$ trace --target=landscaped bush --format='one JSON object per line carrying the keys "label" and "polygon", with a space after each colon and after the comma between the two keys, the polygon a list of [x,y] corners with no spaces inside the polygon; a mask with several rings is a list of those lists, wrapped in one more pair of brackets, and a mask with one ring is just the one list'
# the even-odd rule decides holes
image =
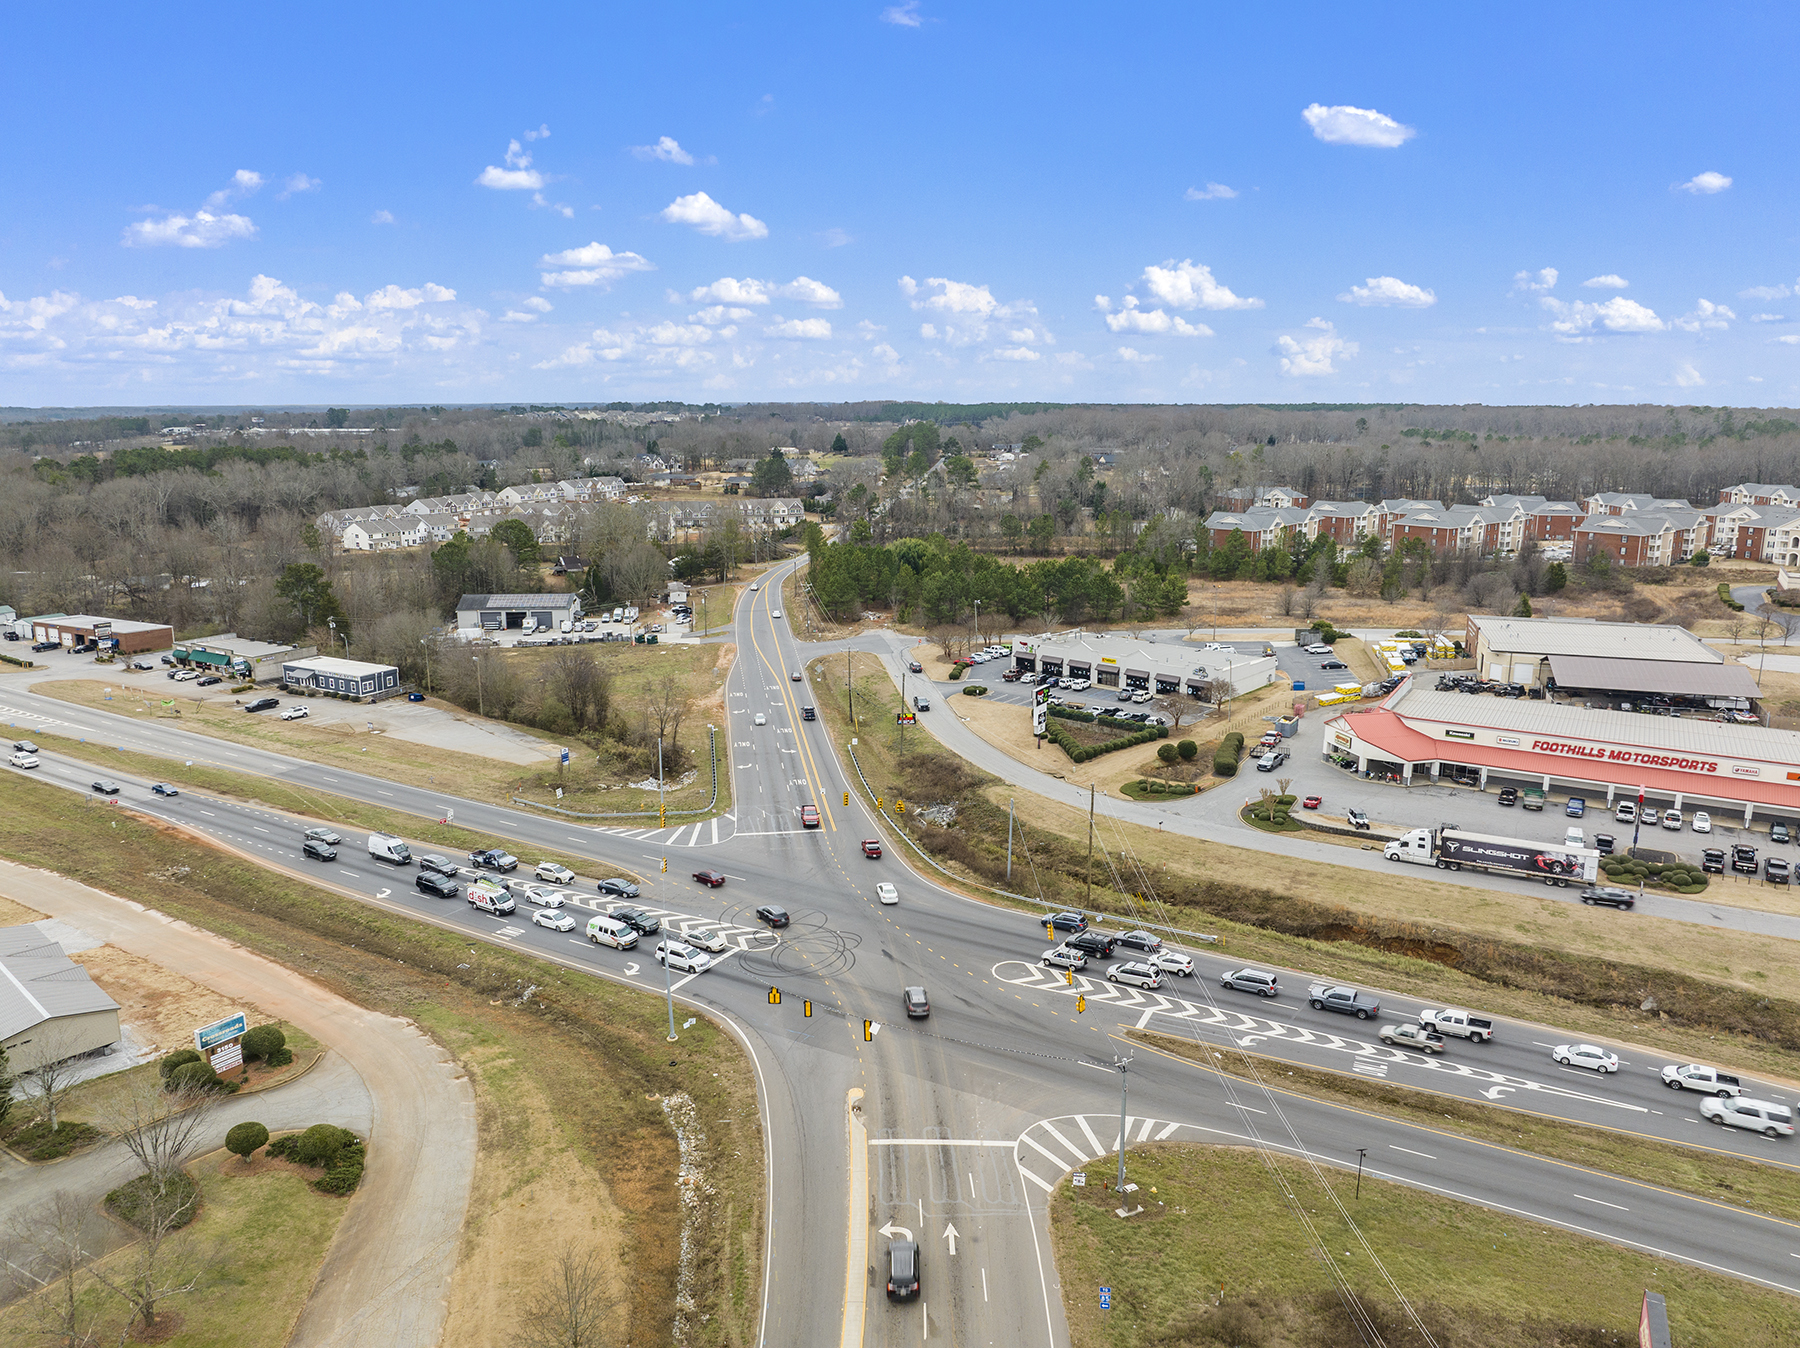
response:
{"label": "landscaped bush", "polygon": [[172,1091],[187,1087],[222,1089],[224,1085],[210,1065],[201,1059],[181,1064],[168,1074],[165,1080],[165,1089]]}
{"label": "landscaped bush", "polygon": [[258,1149],[269,1143],[269,1130],[259,1122],[247,1121],[236,1125],[228,1131],[225,1141],[226,1149],[235,1155],[247,1159]]}
{"label": "landscaped bush", "polygon": [[1688,862],[1652,863],[1632,858],[1614,855],[1603,858],[1600,867],[1605,879],[1629,888],[1641,880],[1646,886],[1663,888],[1686,894],[1699,893],[1708,887],[1709,877]]}
{"label": "landscaped bush", "polygon": [[[1082,763],[1102,755],[1148,742],[1155,739],[1166,738],[1168,731],[1166,726],[1139,728],[1136,723],[1122,723],[1134,732],[1097,745],[1083,745],[1063,727],[1047,721],[1045,736],[1064,750],[1073,762]],[[1107,722],[1110,727],[1121,723]],[[1094,718],[1076,718],[1090,720]]]}
{"label": "landscaped bush", "polygon": [[1179,756],[1183,762],[1191,762],[1198,756],[1198,746],[1196,742],[1190,739],[1183,739],[1176,747]]}
{"label": "landscaped bush", "polygon": [[1176,762],[1179,755],[1177,746],[1169,743],[1163,743],[1156,752],[1158,759],[1165,764],[1172,764]]}
{"label": "landscaped bush", "polygon": [[186,1226],[198,1215],[200,1193],[198,1184],[183,1171],[176,1170],[160,1187],[151,1175],[143,1174],[107,1194],[104,1203],[108,1212],[140,1231],[148,1231],[154,1224],[166,1232]]}
{"label": "landscaped bush", "polygon": [[46,1120],[38,1119],[3,1135],[9,1147],[32,1161],[49,1161],[68,1156],[79,1147],[106,1136],[90,1124],[61,1119],[53,1130]]}
{"label": "landscaped bush", "polygon": [[1721,581],[1717,588],[1718,597],[1725,606],[1734,611],[1740,612],[1744,611],[1745,606],[1731,597],[1729,582]]}
{"label": "landscaped bush", "polygon": [[295,1159],[303,1164],[328,1167],[336,1161],[344,1148],[358,1141],[354,1133],[336,1125],[321,1123],[311,1126],[299,1135],[295,1148]]}
{"label": "landscaped bush", "polygon": [[365,1168],[365,1149],[361,1141],[354,1140],[343,1147],[321,1178],[315,1181],[313,1187],[322,1192],[340,1195],[350,1193],[358,1187]]}
{"label": "landscaped bush", "polygon": [[1244,744],[1244,737],[1242,733],[1234,731],[1224,736],[1214,753],[1213,770],[1215,775],[1223,777],[1234,777],[1238,768],[1240,755]]}
{"label": "landscaped bush", "polygon": [[285,1048],[285,1035],[278,1025],[268,1024],[252,1028],[242,1037],[241,1044],[243,1055],[246,1060],[265,1060]]}
{"label": "landscaped bush", "polygon": [[184,1065],[203,1061],[200,1053],[192,1049],[181,1049],[167,1055],[158,1062],[159,1075],[166,1081],[176,1069]]}
{"label": "landscaped bush", "polygon": [[968,685],[961,690],[964,695],[975,697],[983,696],[989,691],[986,685]]}

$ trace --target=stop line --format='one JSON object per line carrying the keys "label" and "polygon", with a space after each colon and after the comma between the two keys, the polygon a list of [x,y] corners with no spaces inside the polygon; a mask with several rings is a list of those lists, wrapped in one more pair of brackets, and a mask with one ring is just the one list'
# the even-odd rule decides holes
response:
{"label": "stop line", "polygon": [[1147,1028],[1155,1017],[1223,1030],[1236,1048],[1251,1048],[1270,1041],[1346,1053],[1356,1058],[1353,1070],[1376,1076],[1375,1068],[1404,1065],[1480,1083],[1479,1093],[1492,1101],[1517,1091],[1529,1091],[1611,1106],[1629,1112],[1650,1113],[1646,1107],[1475,1066],[1441,1056],[1420,1054],[1168,995],[1112,984],[1076,972],[1068,983],[1063,974],[1026,961],[1002,961],[991,968],[994,978],[1018,986],[1101,1002],[1119,1010],[1138,1011],[1137,1028]]}

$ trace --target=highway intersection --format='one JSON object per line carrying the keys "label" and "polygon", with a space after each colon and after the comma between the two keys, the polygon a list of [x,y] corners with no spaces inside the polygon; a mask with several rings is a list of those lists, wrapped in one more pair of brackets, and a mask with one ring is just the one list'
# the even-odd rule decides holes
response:
{"label": "highway intersection", "polygon": [[[179,824],[245,856],[372,904],[662,996],[666,980],[647,939],[631,952],[593,946],[580,935],[585,913],[605,910],[593,879],[628,872],[646,877],[641,905],[674,932],[719,931],[728,945],[715,968],[667,978],[679,1019],[704,1011],[732,1028],[758,1069],[768,1161],[768,1259],[761,1343],[1068,1343],[1046,1221],[1047,1194],[1071,1168],[1109,1174],[1120,1133],[1118,1056],[1131,1052],[1126,1137],[1256,1143],[1342,1167],[1366,1149],[1369,1173],[1800,1294],[1800,1226],[1739,1209],[1246,1083],[1125,1042],[1134,1026],[1185,1036],[1230,1059],[1234,1051],[1412,1085],[1800,1168],[1793,1142],[1703,1126],[1693,1098],[1665,1091],[1656,1077],[1665,1059],[1620,1043],[1621,1072],[1604,1078],[1553,1064],[1548,1046],[1570,1038],[1546,1027],[1504,1020],[1489,1046],[1453,1040],[1442,1059],[1382,1046],[1370,1025],[1310,1009],[1297,991],[1331,971],[1281,972],[1284,994],[1270,1001],[1220,989],[1217,975],[1235,962],[1196,946],[1196,974],[1153,991],[1116,988],[1097,964],[1067,980],[1035,963],[1050,942],[1031,915],[964,896],[904,867],[901,847],[869,861],[859,840],[882,833],[823,721],[803,720],[809,683],[792,679],[826,648],[803,646],[770,610],[780,604],[779,572],[740,602],[719,747],[732,775],[732,809],[721,818],[657,829],[592,823],[459,799],[446,789],[355,774],[35,695],[28,675],[0,675],[0,717],[23,736],[39,730],[254,774],[470,828],[505,843],[529,869],[535,849],[588,863],[562,893],[579,918],[574,933],[532,926],[527,902],[502,919],[415,891],[412,872],[374,861],[347,832],[334,863],[302,859],[300,830],[315,822],[192,790],[166,800],[115,768],[124,807]],[[901,1306],[884,1299],[886,1229],[914,1235],[923,1245],[923,1295]],[[46,752],[36,777],[87,794],[94,767]],[[908,1021],[899,999],[905,985],[929,988],[930,1018]],[[751,915],[759,903],[782,904],[793,925],[772,933]],[[1383,994],[1382,1021],[1417,1014],[1417,999]],[[689,878],[701,866],[727,875],[717,890]],[[877,902],[878,881],[898,884],[899,905]],[[801,828],[801,805],[820,809],[821,828]]]}

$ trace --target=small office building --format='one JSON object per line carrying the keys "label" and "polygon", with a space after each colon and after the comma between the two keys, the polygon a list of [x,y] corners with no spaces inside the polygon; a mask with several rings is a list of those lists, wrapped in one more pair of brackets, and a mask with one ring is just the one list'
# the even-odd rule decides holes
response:
{"label": "small office building", "polygon": [[533,631],[556,632],[562,630],[562,624],[578,622],[583,617],[580,595],[571,593],[540,593],[536,594],[466,594],[459,599],[456,609],[457,634],[464,639],[482,635],[524,630],[529,622]]}
{"label": "small office building", "polygon": [[113,640],[119,654],[133,654],[169,650],[173,644],[173,628],[163,625],[77,614],[73,615],[49,615],[31,619],[33,643],[54,642],[65,647],[91,642]]}
{"label": "small office building", "polygon": [[401,691],[398,667],[327,657],[314,656],[309,658],[284,662],[282,669],[282,682],[287,688],[340,694],[355,697],[385,697]]}
{"label": "small office building", "polygon": [[1202,699],[1215,681],[1227,681],[1233,697],[1264,687],[1275,679],[1278,666],[1275,658],[1230,651],[1200,650],[1185,644],[1146,643],[1080,631],[1014,639],[1011,646],[1012,667],[1052,678],[1083,678],[1102,688],[1150,691],[1157,695],[1183,694]]}

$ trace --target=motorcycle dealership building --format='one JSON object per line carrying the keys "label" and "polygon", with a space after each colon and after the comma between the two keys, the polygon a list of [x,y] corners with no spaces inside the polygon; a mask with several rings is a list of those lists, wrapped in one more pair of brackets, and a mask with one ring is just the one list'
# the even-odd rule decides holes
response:
{"label": "motorcycle dealership building", "polygon": [[1529,788],[1585,797],[1595,804],[1642,796],[1657,807],[1740,813],[1746,826],[1755,815],[1800,819],[1800,733],[1741,724],[1593,708],[1571,703],[1435,691],[1410,677],[1384,699],[1361,710],[1334,715],[1325,723],[1322,750],[1327,759],[1365,775],[1415,783]]}

